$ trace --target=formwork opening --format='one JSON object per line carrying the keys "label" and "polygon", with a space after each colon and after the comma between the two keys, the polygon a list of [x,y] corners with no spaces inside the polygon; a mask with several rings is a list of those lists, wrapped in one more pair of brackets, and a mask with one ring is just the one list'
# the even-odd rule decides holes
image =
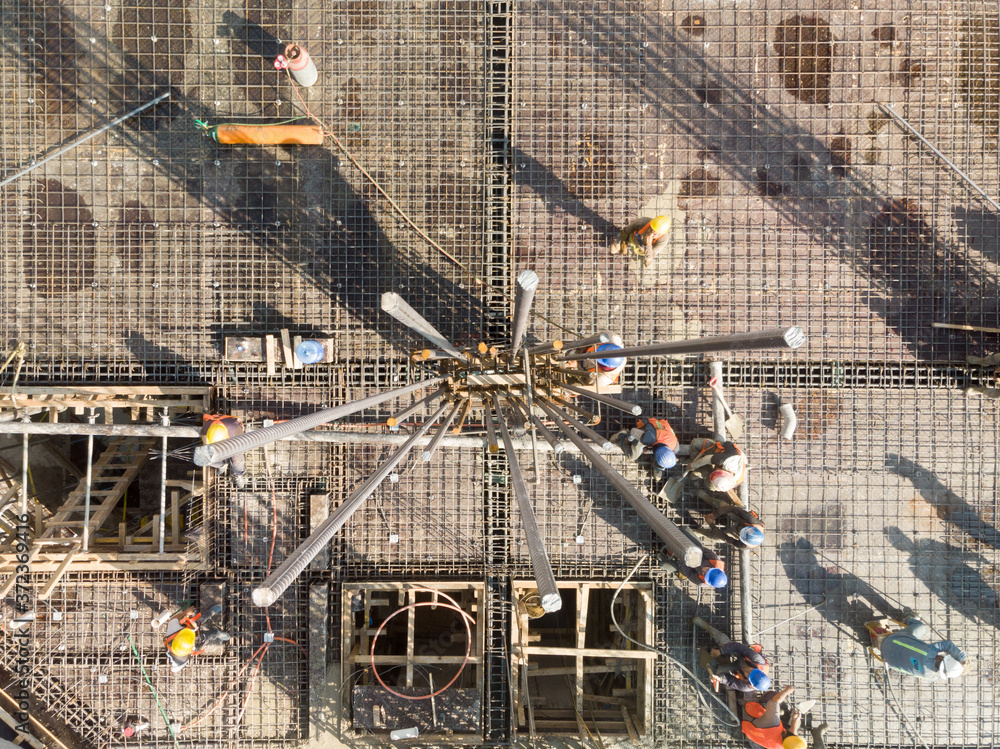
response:
{"label": "formwork opening", "polygon": [[[611,735],[643,736],[651,729],[653,669],[655,654],[626,639],[652,645],[654,640],[651,588],[648,584],[626,584],[615,598],[616,584],[596,582],[558,583],[562,606],[559,611],[547,613],[541,608],[536,586],[528,582],[514,582],[518,616],[513,625],[513,647],[516,658],[514,678],[518,730],[532,734],[559,734],[579,736],[585,725]],[[620,632],[612,621],[612,607]]]}
{"label": "formwork opening", "polygon": [[481,584],[411,582],[346,585],[343,589],[341,611],[343,693],[351,695],[350,724],[358,739],[370,735],[381,737],[392,731],[416,728],[420,734],[475,734],[481,730],[484,637],[480,619],[483,592]]}

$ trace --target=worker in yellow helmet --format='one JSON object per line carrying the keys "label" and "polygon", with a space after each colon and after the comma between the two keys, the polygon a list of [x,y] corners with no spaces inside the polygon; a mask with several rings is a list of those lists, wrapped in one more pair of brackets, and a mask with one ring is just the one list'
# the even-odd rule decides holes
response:
{"label": "worker in yellow helmet", "polygon": [[167,623],[166,636],[163,642],[172,673],[178,672],[188,664],[191,656],[201,653],[205,647],[215,642],[224,643],[230,641],[230,634],[217,627],[204,627],[209,620],[221,613],[222,607],[217,605],[211,608],[203,620],[202,615],[192,607],[188,607],[176,613]]}
{"label": "worker in yellow helmet", "polygon": [[[203,424],[201,435],[202,442],[207,445],[215,443],[242,434],[244,430],[240,420],[230,415],[206,414],[203,417]],[[247,482],[245,462],[242,454],[238,454],[226,460],[210,465],[221,474],[225,474],[230,468],[237,488],[245,488]]]}
{"label": "worker in yellow helmet", "polygon": [[666,246],[672,225],[672,217],[661,215],[652,218],[646,217],[641,217],[629,223],[621,230],[619,243],[611,248],[612,254],[632,254],[644,258],[644,267],[650,267],[656,255]]}

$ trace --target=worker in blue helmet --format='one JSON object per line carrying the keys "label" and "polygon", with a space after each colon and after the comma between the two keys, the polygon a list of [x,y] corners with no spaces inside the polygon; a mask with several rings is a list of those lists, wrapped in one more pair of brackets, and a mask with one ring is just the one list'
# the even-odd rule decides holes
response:
{"label": "worker in blue helmet", "polygon": [[728,502],[717,495],[698,489],[697,496],[715,508],[713,512],[704,513],[703,518],[706,525],[696,531],[701,537],[721,540],[738,549],[757,547],[765,542],[764,524],[757,513],[744,507]]}
{"label": "worker in blue helmet", "polygon": [[702,548],[702,563],[696,568],[690,567],[664,546],[657,555],[660,568],[670,574],[674,574],[680,579],[685,579],[697,586],[718,589],[724,588],[728,583],[728,577],[725,571],[725,564],[714,551]]}
{"label": "worker in blue helmet", "polygon": [[601,358],[584,360],[584,369],[591,374],[591,384],[600,387],[613,385],[617,383],[626,363],[625,357],[617,356],[615,352],[623,349],[623,343],[620,336],[614,335],[611,342],[589,347],[586,353],[597,353],[602,354]]}
{"label": "worker in blue helmet", "polygon": [[619,446],[627,457],[637,462],[641,459],[646,449],[651,449],[653,462],[652,469],[655,480],[659,480],[665,471],[677,464],[676,451],[678,447],[678,440],[672,428],[665,419],[647,418],[639,418],[635,428],[629,430],[623,429],[613,434],[611,441]]}
{"label": "worker in blue helmet", "polygon": [[772,683],[767,673],[769,665],[759,645],[750,646],[734,641],[719,630],[713,627],[700,617],[694,617],[693,624],[706,632],[712,637],[714,644],[700,651],[699,664],[712,675],[713,685],[720,685],[733,690],[747,693],[770,690]]}

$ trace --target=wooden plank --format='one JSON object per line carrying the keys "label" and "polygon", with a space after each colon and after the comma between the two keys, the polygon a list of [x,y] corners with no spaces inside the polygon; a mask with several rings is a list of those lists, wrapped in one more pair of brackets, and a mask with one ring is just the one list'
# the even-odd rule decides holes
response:
{"label": "wooden plank", "polygon": [[275,355],[275,345],[276,343],[274,335],[268,334],[265,337],[265,342],[264,346],[265,350],[266,369],[267,375],[275,375],[277,362]]}
{"label": "wooden plank", "polygon": [[[310,494],[309,500],[310,504],[310,532],[314,531],[318,526],[328,518],[329,514],[330,496],[329,492],[321,494]],[[329,568],[330,560],[329,544],[326,544],[309,564],[309,570],[321,572]]]}
{"label": "wooden plank", "polygon": [[626,705],[622,704],[621,709],[624,722],[631,742],[635,745],[639,745],[639,736],[634,726],[629,712]]}
{"label": "wooden plank", "polygon": [[531,646],[523,646],[519,647],[515,645],[514,650],[526,655],[557,655],[567,657],[576,657],[578,653],[581,657],[602,658],[620,658],[632,660],[654,660],[659,657],[657,653],[643,650],[628,650],[593,648],[580,649],[569,647]]}
{"label": "wooden plank", "polygon": [[107,395],[119,398],[130,395],[144,396],[149,395],[187,395],[200,397],[211,393],[211,388],[204,386],[126,386],[122,385],[106,386],[23,386],[19,385],[14,393],[11,388],[0,388],[0,399],[15,397],[20,404],[20,395],[61,395],[65,394],[74,395]]}
{"label": "wooden plank", "polygon": [[584,694],[583,697],[584,701],[601,704],[614,705],[618,705],[624,707],[634,705],[635,700],[626,698],[589,694]]}
{"label": "wooden plank", "polygon": [[[451,656],[429,655],[375,655],[374,659],[375,665],[405,665],[409,663],[421,665],[459,665],[465,660],[464,656],[458,655]],[[372,657],[369,650],[358,654],[355,662],[370,663]],[[481,662],[481,658],[470,655],[468,664],[476,664]]]}
{"label": "wooden plank", "polygon": [[180,543],[180,528],[181,524],[179,504],[179,499],[180,493],[174,489],[171,493],[171,513],[170,517],[171,539],[171,544],[176,545]]}
{"label": "wooden plank", "polygon": [[[586,584],[578,584],[576,592],[577,603],[576,642],[578,652],[585,650],[586,638],[586,626],[589,607],[590,589]],[[582,714],[584,707],[584,659],[581,655],[577,655],[575,665],[576,669],[574,686],[577,712]]]}
{"label": "wooden plank", "polygon": [[331,714],[335,714],[330,705],[326,692],[327,679],[326,672],[329,598],[329,583],[318,583],[309,586],[309,605],[308,612],[309,630],[313,636],[309,637],[308,649],[309,717],[310,734],[316,735],[316,726],[326,724],[326,711],[331,709]]}
{"label": "wooden plank", "polygon": [[69,566],[78,553],[78,550],[71,550],[64,555],[64,559],[56,569],[54,573],[39,592],[37,597],[41,600],[46,600],[50,598],[56,587],[61,580]]}

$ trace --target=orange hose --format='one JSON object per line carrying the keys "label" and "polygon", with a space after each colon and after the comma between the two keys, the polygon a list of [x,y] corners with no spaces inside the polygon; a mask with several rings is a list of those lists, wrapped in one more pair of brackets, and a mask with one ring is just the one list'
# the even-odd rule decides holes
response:
{"label": "orange hose", "polygon": [[216,127],[216,136],[219,143],[226,144],[294,145],[322,145],[323,137],[320,127],[313,125],[283,125],[259,126],[232,124],[223,124]]}

